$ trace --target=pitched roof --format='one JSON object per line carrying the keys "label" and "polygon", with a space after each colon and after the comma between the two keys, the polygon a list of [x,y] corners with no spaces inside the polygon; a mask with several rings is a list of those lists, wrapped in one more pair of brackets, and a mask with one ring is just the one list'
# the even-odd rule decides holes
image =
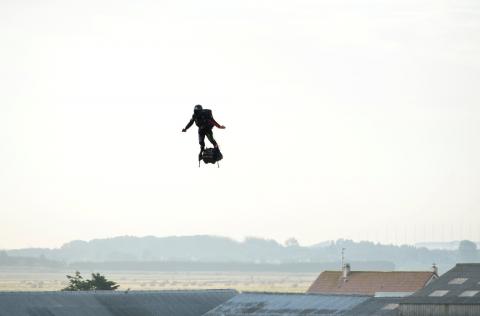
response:
{"label": "pitched roof", "polygon": [[308,294],[274,293],[243,293],[238,295],[204,315],[205,316],[237,316],[241,315],[262,316],[278,316],[303,315],[320,316],[341,315],[358,305],[368,300],[370,296],[353,295],[349,296],[345,295],[330,295]]}
{"label": "pitched roof", "polygon": [[467,264],[458,264],[453,268],[445,273],[433,282],[413,295],[402,300],[401,304],[473,304],[477,305],[480,304],[480,263],[471,263]]}
{"label": "pitched roof", "polygon": [[377,298],[379,297],[374,297],[358,305],[344,315],[347,316],[397,316],[399,304],[402,298],[398,297],[385,297]]}
{"label": "pitched roof", "polygon": [[207,290],[203,291],[131,291],[127,293],[123,292],[102,291],[98,292],[0,292],[0,316],[80,316],[110,316],[123,315],[162,316],[199,316],[226,301],[238,293],[233,290]]}
{"label": "pitched roof", "polygon": [[358,294],[373,295],[377,292],[414,292],[424,287],[431,279],[436,277],[435,272],[423,271],[418,272],[404,271],[392,271],[388,272],[366,271],[351,271],[346,279],[342,276],[342,271],[323,271],[310,287],[306,293],[341,294]]}

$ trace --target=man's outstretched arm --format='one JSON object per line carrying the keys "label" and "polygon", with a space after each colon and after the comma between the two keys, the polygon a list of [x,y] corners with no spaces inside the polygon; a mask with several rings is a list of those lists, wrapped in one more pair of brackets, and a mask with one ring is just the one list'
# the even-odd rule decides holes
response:
{"label": "man's outstretched arm", "polygon": [[194,119],[192,116],[192,118],[189,122],[183,130],[182,128],[182,132],[186,132],[193,124],[194,123]]}
{"label": "man's outstretched arm", "polygon": [[224,129],[225,129],[225,126],[221,125],[215,121],[215,120],[212,116],[211,120],[215,127],[216,126],[217,128]]}

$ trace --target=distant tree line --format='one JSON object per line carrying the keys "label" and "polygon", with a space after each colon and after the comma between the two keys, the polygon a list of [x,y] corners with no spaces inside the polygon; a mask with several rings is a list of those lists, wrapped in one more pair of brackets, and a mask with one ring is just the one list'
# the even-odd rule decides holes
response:
{"label": "distant tree line", "polygon": [[23,267],[21,266],[28,267],[39,267],[60,268],[67,267],[66,263],[60,261],[48,259],[43,255],[37,257],[17,256],[9,256],[6,251],[0,251],[0,267]]}
{"label": "distant tree line", "polygon": [[[287,272],[310,273],[316,273],[323,270],[335,270],[340,269],[340,262],[311,262],[307,263],[303,262],[293,263],[263,263],[241,262],[209,262],[165,261],[108,261],[106,262],[81,262],[71,263],[70,266],[79,269],[91,270],[95,269],[113,271],[133,271],[137,270],[144,271],[164,271],[173,272],[178,271],[201,272],[213,272],[217,271],[228,272]],[[387,261],[352,261],[351,265],[360,270],[390,271],[395,269],[395,265],[391,262]]]}
{"label": "distant tree line", "polygon": [[460,242],[458,250],[458,256],[460,261],[463,262],[478,262],[480,256],[477,248],[477,244],[471,241],[467,240],[464,240]]}
{"label": "distant tree line", "polygon": [[70,242],[57,249],[21,249],[0,252],[0,266],[42,266],[56,268],[94,268],[99,265],[104,269],[122,269],[171,270],[203,271],[240,269],[239,271],[299,271],[308,272],[325,268],[339,267],[342,247],[346,249],[346,260],[352,263],[352,269],[388,269],[392,267],[399,269],[428,269],[434,262],[438,264],[441,270],[447,269],[458,262],[480,262],[480,257],[476,242],[465,240],[458,243],[458,248],[453,250],[431,249],[409,245],[388,245],[370,242],[357,242],[342,239],[331,241],[308,247],[300,246],[297,241],[291,238],[283,245],[273,240],[250,238],[241,242],[222,237],[203,236],[156,238],[158,237],[122,237],[94,240],[89,242],[79,241]]}

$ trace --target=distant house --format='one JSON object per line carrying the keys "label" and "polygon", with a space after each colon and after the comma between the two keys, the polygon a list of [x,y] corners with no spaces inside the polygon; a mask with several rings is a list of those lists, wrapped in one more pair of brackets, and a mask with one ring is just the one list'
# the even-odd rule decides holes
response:
{"label": "distant house", "polygon": [[476,316],[480,315],[480,262],[473,264],[458,264],[453,268],[444,274],[437,280],[413,295],[403,299],[400,303],[399,310],[399,315],[404,316],[455,316],[459,315],[466,316]]}
{"label": "distant house", "polygon": [[322,272],[309,288],[306,293],[329,294],[344,294],[348,295],[353,294],[384,296],[392,296],[396,297],[409,295],[423,288],[438,277],[436,267],[431,271],[391,271],[387,272],[373,271],[351,271],[349,264],[345,264],[343,271],[326,271]]}
{"label": "distant house", "polygon": [[200,316],[238,294],[235,290],[200,290],[196,291],[136,291],[124,292],[120,291],[76,292],[0,292],[0,316],[87,316],[125,316],[129,315],[154,316]]}

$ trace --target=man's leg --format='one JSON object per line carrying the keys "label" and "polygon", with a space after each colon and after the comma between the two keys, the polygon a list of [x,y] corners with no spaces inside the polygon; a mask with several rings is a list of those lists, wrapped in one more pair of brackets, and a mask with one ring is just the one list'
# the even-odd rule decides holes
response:
{"label": "man's leg", "polygon": [[206,133],[205,135],[205,130],[201,129],[199,129],[198,132],[199,138],[199,142],[201,149],[199,155],[199,160],[201,160],[201,157],[203,152],[205,148],[205,139]]}
{"label": "man's leg", "polygon": [[216,150],[216,159],[217,161],[222,159],[223,157],[223,156],[218,147],[218,145],[215,139],[214,139],[212,130],[211,129],[207,131],[206,135]]}
{"label": "man's leg", "polygon": [[210,130],[206,130],[206,135],[208,139],[212,144],[215,148],[218,148],[218,145],[216,141],[213,136],[213,132],[212,129],[208,129]]}

